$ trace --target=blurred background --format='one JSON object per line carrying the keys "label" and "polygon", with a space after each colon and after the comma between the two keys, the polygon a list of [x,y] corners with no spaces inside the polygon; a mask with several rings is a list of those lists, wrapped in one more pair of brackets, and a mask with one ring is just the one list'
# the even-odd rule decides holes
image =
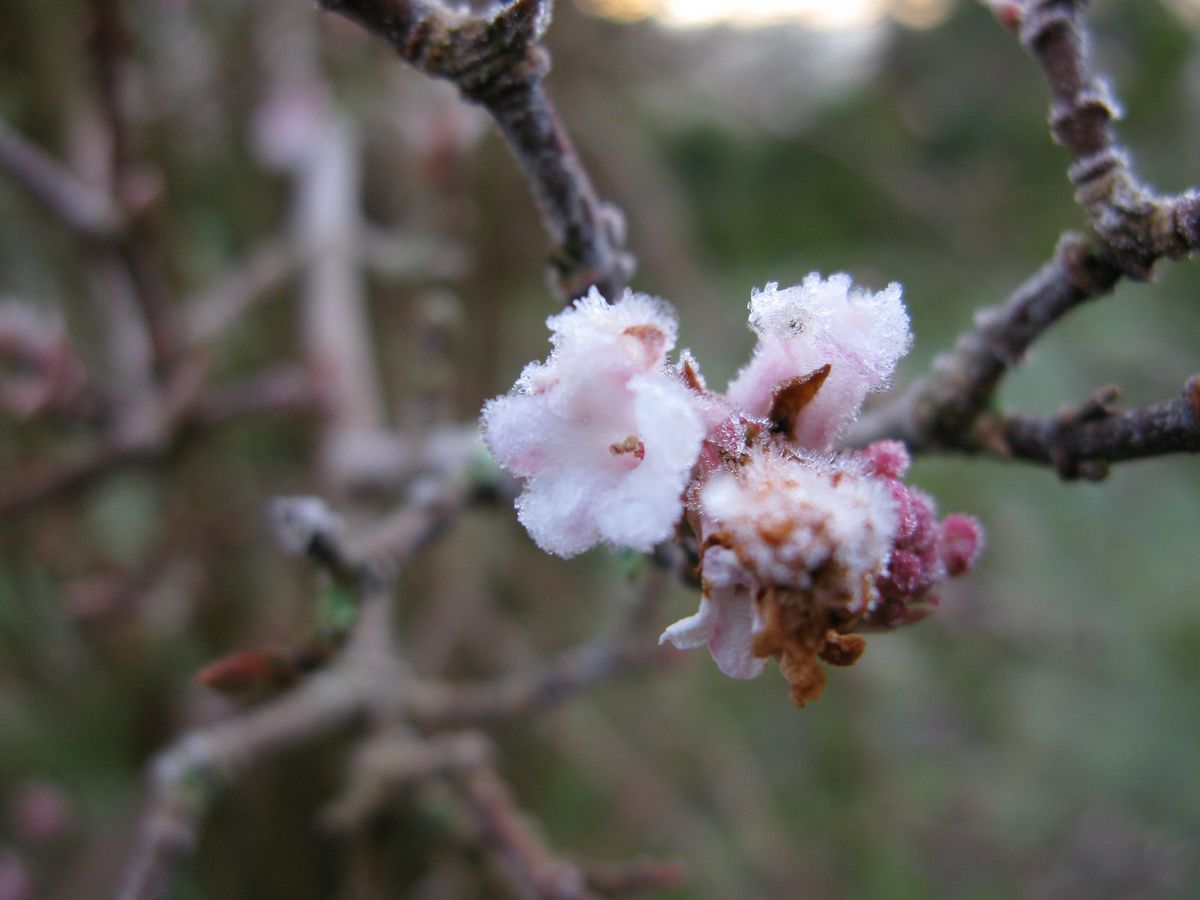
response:
{"label": "blurred background", "polygon": [[[366,518],[395,504],[414,468],[403,441],[465,424],[547,347],[546,241],[524,181],[484,115],[402,65],[359,29],[296,0],[127,1],[117,47],[126,146],[114,150],[97,76],[97,24],[112,3],[15,1],[0,9],[0,118],[95,185],[113,172],[148,230],[163,294],[205,348],[206,378],[227,402],[264,377],[295,393],[110,470],[0,518],[0,899],[101,897],[117,880],[131,843],[148,758],[188,724],[215,720],[240,705],[194,683],[199,667],[234,650],[293,639],[312,627],[315,576],[276,550],[262,511],[278,493],[318,493]],[[1200,878],[1200,469],[1191,457],[1119,465],[1102,484],[1060,483],[1049,470],[969,459],[922,458],[911,475],[949,511],[981,517],[990,540],[978,570],[946,588],[940,613],[911,629],[872,638],[859,665],[832,673],[824,698],[800,713],[773,668],[753,683],[725,680],[701,651],[675,669],[615,681],[537,720],[497,731],[503,771],[558,848],[592,858],[679,856],[692,876],[676,897],[1195,897]],[[1038,68],[984,6],[967,0],[561,0],[548,40],[555,64],[547,83],[602,195],[625,210],[638,288],[670,298],[711,386],[723,387],[752,349],[744,317],[751,287],[842,270],[874,288],[902,281],[917,341],[896,379],[903,387],[973,319],[1049,258],[1059,232],[1083,222],[1045,123],[1048,93]],[[602,550],[569,562],[539,554],[507,508],[471,513],[406,576],[398,597],[402,642],[417,670],[460,677],[518,668],[589,638],[637,591],[643,562]],[[0,392],[0,486],[100,447],[114,425],[88,413],[87,396],[135,397],[148,368],[118,271],[12,187],[0,181],[0,323],[53,337],[74,362],[74,393],[31,406]],[[338,786],[348,742],[333,738],[259,769],[221,800],[176,891],[177,898],[347,897],[345,849],[319,826],[318,812]],[[1114,382],[1129,405],[1171,398],[1200,366],[1200,268],[1182,263],[1078,311],[1046,338],[1002,390],[1010,407],[1045,414]],[[1200,6],[1194,0],[1094,2],[1095,55],[1127,109],[1121,132],[1148,182],[1167,192],[1200,184]],[[387,826],[395,897],[502,897],[426,819],[398,814]],[[337,408],[324,417],[306,411],[302,372],[328,378]],[[327,342],[366,351],[351,372],[323,369]],[[342,335],[320,326],[332,295],[351,318]],[[695,609],[695,593],[677,587],[662,625]],[[331,270],[292,246],[328,239]],[[240,307],[226,272],[257,279]],[[4,383],[21,385],[29,367],[5,358]],[[312,186],[316,158],[330,179]]]}

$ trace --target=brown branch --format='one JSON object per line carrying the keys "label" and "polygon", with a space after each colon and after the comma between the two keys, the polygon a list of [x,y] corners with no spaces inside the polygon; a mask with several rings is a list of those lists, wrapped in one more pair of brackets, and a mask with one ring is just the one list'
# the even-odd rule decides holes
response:
{"label": "brown branch", "polygon": [[671,572],[656,566],[651,571],[639,596],[608,634],[566,653],[558,659],[532,671],[513,673],[475,684],[453,685],[440,682],[414,683],[406,698],[411,718],[426,730],[442,730],[493,723],[528,715],[559,705],[584,690],[625,673],[668,665],[680,657],[673,648],[659,646],[653,638],[648,639],[644,632],[653,627],[655,615],[671,579]]}
{"label": "brown branch", "polygon": [[142,820],[135,851],[117,896],[121,900],[154,900],[168,896],[176,872],[194,848],[201,819],[221,789],[231,784],[253,765],[318,736],[346,727],[363,715],[370,686],[378,672],[344,666],[314,676],[294,691],[270,704],[217,725],[187,734],[156,759],[151,770],[151,796]]}
{"label": "brown branch", "polygon": [[[273,702],[219,724],[184,736],[157,758],[151,768],[151,792],[135,850],[118,897],[122,900],[158,900],[168,895],[175,873],[193,850],[203,816],[219,792],[256,763],[323,735],[370,717],[393,717],[400,711],[407,675],[392,650],[386,593],[396,574],[396,567],[444,529],[466,502],[467,492],[461,485],[447,485],[444,491],[402,512],[410,527],[402,531],[392,524],[374,541],[366,541],[367,553],[344,541],[337,518],[312,498],[286,505],[284,535],[291,540],[290,547],[307,554],[356,591],[360,612],[348,643],[333,665]],[[383,566],[375,555],[381,542],[389,546],[391,566]]]}
{"label": "brown branch", "polygon": [[1055,322],[1082,303],[1110,292],[1120,276],[1112,261],[1094,252],[1084,237],[1069,233],[1059,243],[1054,259],[1021,285],[1002,305],[978,311],[973,329],[960,335],[953,349],[935,359],[930,371],[898,397],[862,418],[851,435],[851,443],[862,445],[888,436],[905,441],[914,452],[933,450],[974,450],[970,434],[974,421],[988,409],[1001,382],[1010,369],[1020,363],[1030,346]]}
{"label": "brown branch", "polygon": [[432,731],[490,724],[533,714],[561,704],[587,689],[625,673],[666,665],[677,658],[676,651],[653,644],[639,645],[609,645],[583,648],[532,672],[516,673],[476,684],[454,685],[437,682],[422,682],[414,685],[406,699],[410,715],[421,727]]}
{"label": "brown branch", "polygon": [[551,17],[547,0],[515,0],[484,18],[413,0],[320,0],[325,9],[343,14],[392,45],[403,59],[429,76],[452,81],[466,100],[483,105],[494,118],[530,184],[546,228],[556,249],[552,259],[559,293],[568,300],[579,296],[595,285],[608,298],[619,296],[633,267],[633,259],[624,249],[623,219],[614,206],[600,201],[541,81],[549,68],[549,56],[539,42]]}
{"label": "brown branch", "polygon": [[1160,198],[1138,180],[1131,167],[1131,156],[1119,143],[1112,123],[1121,115],[1108,85],[1093,72],[1089,57],[1089,38],[1083,22],[1086,0],[1025,0],[1018,29],[1023,45],[1043,68],[1052,93],[1049,121],[1053,138],[1066,148],[1072,160],[1068,175],[1077,189],[1076,198],[1089,215],[1091,226],[1123,275],[1138,279],[1148,278],[1156,261],[1162,257],[1177,258],[1191,254],[1200,246],[1200,225],[1197,220],[1197,197],[1192,192],[1177,198]]}
{"label": "brown branch", "polygon": [[954,450],[1053,463],[1064,477],[1098,477],[1106,463],[1192,449],[1182,401],[1134,414],[1080,420],[1074,413],[1048,422],[992,411],[996,390],[1009,370],[1020,363],[1029,347],[1063,315],[1085,302],[1109,292],[1122,277],[1145,279],[1159,259],[1185,257],[1200,249],[1200,194],[1190,191],[1175,197],[1159,197],[1139,182],[1132,171],[1129,154],[1118,144],[1113,123],[1118,114],[1110,90],[1091,70],[1083,18],[1084,0],[1025,0],[1019,7],[1004,6],[1027,49],[1044,69],[1052,94],[1050,125],[1054,138],[1065,147],[1073,160],[1069,174],[1092,227],[1089,237],[1068,233],[1061,239],[1054,259],[1022,285],[1000,306],[979,312],[974,327],[960,336],[952,350],[936,358],[931,371],[894,400],[863,418],[850,437],[858,445],[885,437],[903,439],[913,451]]}
{"label": "brown branch", "polygon": [[1178,452],[1200,453],[1200,375],[1190,379],[1181,395],[1172,401],[1133,410],[1118,410],[1112,405],[1118,395],[1115,388],[1102,389],[1079,409],[1068,409],[1056,417],[1038,418],[1015,415],[985,414],[975,426],[974,439],[980,448],[1006,458],[1051,464],[1062,478],[1102,479],[1107,473],[1109,463],[1146,458]]}
{"label": "brown branch", "polygon": [[88,42],[97,97],[109,144],[108,172],[111,201],[120,210],[127,225],[110,249],[127,273],[140,314],[145,322],[157,378],[165,380],[168,368],[179,347],[169,290],[164,276],[160,250],[163,244],[159,218],[163,191],[160,173],[137,163],[135,155],[126,80],[134,41],[119,0],[91,0],[91,29]]}

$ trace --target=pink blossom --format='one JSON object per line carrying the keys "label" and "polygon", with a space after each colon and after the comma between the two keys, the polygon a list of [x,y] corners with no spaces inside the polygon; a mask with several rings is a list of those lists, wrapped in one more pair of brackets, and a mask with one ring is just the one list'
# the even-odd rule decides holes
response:
{"label": "pink blossom", "polygon": [[753,357],[729,386],[727,396],[751,416],[766,417],[778,390],[790,381],[830,365],[830,371],[812,403],[808,405],[789,436],[797,446],[816,451],[828,451],[858,413],[867,394],[886,386],[899,358],[907,352],[911,342],[908,317],[901,299],[901,287],[894,282],[878,294],[853,287],[849,276],[838,273],[825,280],[813,272],[801,284],[781,290],[775,282],[753,294],[750,303],[750,323],[759,338]]}
{"label": "pink blossom", "polygon": [[969,516],[953,515],[939,522],[932,498],[903,482],[910,460],[904,444],[885,440],[856,453],[833,454],[834,442],[859,413],[866,394],[884,386],[912,340],[898,284],[876,294],[853,287],[847,275],[812,275],[800,285],[781,290],[773,283],[751,297],[750,322],[759,339],[753,357],[722,395],[708,389],[695,359],[685,350],[673,367],[666,360],[676,341],[675,316],[664,302],[631,292],[610,307],[596,291],[548,321],[554,350],[546,361],[528,365],[510,394],[494,399],[484,409],[484,436],[499,462],[526,482],[517,504],[519,518],[542,549],[568,557],[602,542],[645,550],[671,535],[684,519],[699,546],[702,594],[697,612],[667,627],[660,639],[682,649],[706,646],[720,670],[733,678],[754,678],[770,656],[777,659],[798,706],[819,697],[825,677],[820,664],[851,665],[863,651],[862,629],[891,628],[918,620],[937,604],[936,586],[972,567],[982,547],[982,528]]}
{"label": "pink blossom", "polygon": [[527,482],[517,502],[518,518],[545,551],[569,558],[601,542],[644,550],[671,535],[682,512],[682,493],[700,451],[704,431],[694,394],[665,363],[676,338],[676,323],[670,307],[658,299],[630,292],[611,306],[596,290],[547,322],[554,350],[548,360],[527,365],[511,393],[488,402],[483,414],[484,438],[500,463]]}

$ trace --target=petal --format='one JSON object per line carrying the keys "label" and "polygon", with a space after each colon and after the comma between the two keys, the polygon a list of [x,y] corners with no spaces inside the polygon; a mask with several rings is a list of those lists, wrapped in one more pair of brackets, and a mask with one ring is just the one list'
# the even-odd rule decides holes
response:
{"label": "petal", "polygon": [[694,614],[670,625],[659,638],[659,644],[670,643],[678,649],[683,650],[693,649],[707,644],[711,637],[716,626],[716,611],[714,606],[706,596],[702,596],[698,611]]}
{"label": "petal", "polygon": [[752,641],[756,618],[754,603],[748,592],[743,589],[725,589],[714,592],[717,615],[716,626],[708,643],[710,652],[719,669],[727,676],[737,679],[749,679],[757,677],[763,671],[764,661],[753,654]]}

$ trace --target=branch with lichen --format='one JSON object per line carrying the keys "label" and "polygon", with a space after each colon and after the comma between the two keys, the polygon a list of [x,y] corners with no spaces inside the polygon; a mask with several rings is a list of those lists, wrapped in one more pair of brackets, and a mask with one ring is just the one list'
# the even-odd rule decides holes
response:
{"label": "branch with lichen", "polygon": [[624,225],[618,209],[600,200],[542,83],[550,67],[549,56],[541,41],[550,20],[550,0],[515,0],[480,14],[456,11],[440,4],[411,0],[321,0],[322,7],[349,17],[390,44],[405,61],[427,75],[452,82],[467,101],[483,106],[493,117],[530,184],[554,250],[551,260],[559,293],[567,300],[582,296],[594,285],[607,297],[619,296],[633,268],[633,259],[624,248]]}
{"label": "branch with lichen", "polygon": [[888,436],[904,440],[913,451],[950,450],[1053,465],[1061,477],[1103,477],[1109,463],[1200,449],[1200,419],[1193,403],[1193,381],[1182,400],[1117,415],[1110,407],[1113,394],[1099,408],[1093,403],[1048,421],[994,410],[995,393],[1006,374],[1021,362],[1034,342],[1068,312],[1111,291],[1121,278],[1147,279],[1160,259],[1179,259],[1200,251],[1200,194],[1192,190],[1176,196],[1159,196],[1136,177],[1128,151],[1119,144],[1113,124],[1120,114],[1112,92],[1091,66],[1083,0],[991,0],[1001,20],[1018,33],[1025,48],[1043,68],[1052,94],[1049,122],[1053,138],[1067,150],[1072,162],[1068,173],[1089,224],[1088,234],[1064,233],[1052,260],[1022,285],[1001,305],[979,311],[973,328],[959,337],[953,349],[937,358],[930,371],[895,399],[865,417],[852,434],[853,443],[862,444]]}

